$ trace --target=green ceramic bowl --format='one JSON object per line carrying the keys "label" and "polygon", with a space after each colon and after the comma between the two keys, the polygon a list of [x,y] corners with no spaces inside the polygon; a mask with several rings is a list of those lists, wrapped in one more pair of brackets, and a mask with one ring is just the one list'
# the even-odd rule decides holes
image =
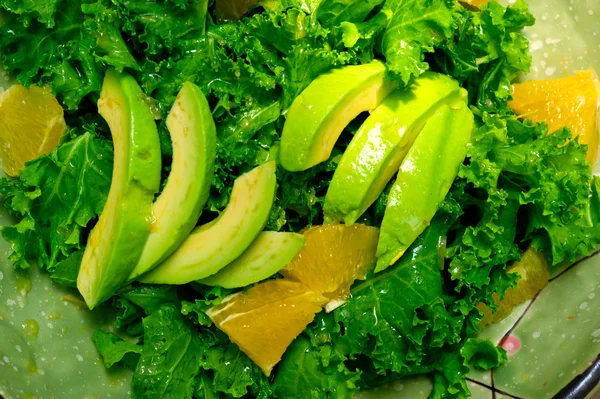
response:
{"label": "green ceramic bowl", "polygon": [[[55,284],[45,275],[34,269],[24,274],[16,274],[8,260],[9,247],[0,240],[0,395],[6,399],[129,398],[130,375],[125,371],[106,371],[91,341],[91,333],[111,319],[110,315],[89,312],[73,293]],[[487,373],[475,372],[469,378],[474,399],[527,398],[591,398],[600,377],[600,271],[600,255],[583,260],[569,268],[556,273],[547,287],[533,300],[521,306],[506,320],[483,331],[481,335],[501,344],[509,353],[509,361],[499,369]],[[556,77],[593,66],[600,71],[600,0],[529,0],[531,9],[538,20],[537,25],[526,32],[531,42],[534,68],[526,78],[537,79]],[[428,397],[432,383],[426,378],[420,377],[400,381],[360,395],[360,399],[418,399]],[[0,225],[11,224],[9,217],[0,211]],[[7,76],[0,74],[0,89],[8,86]]]}

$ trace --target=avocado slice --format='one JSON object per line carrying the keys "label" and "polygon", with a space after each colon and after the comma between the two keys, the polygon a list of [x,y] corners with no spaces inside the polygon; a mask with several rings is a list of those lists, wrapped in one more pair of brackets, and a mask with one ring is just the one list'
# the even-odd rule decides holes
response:
{"label": "avocado slice", "polygon": [[353,224],[379,196],[398,169],[417,136],[433,112],[442,104],[454,100],[461,92],[458,82],[444,75],[436,73],[424,73],[410,86],[404,89],[398,89],[391,93],[371,114],[357,132],[344,153],[337,167],[327,192],[324,204],[324,216],[327,223],[343,221],[347,225]]}
{"label": "avocado slice", "polygon": [[299,234],[268,231],[260,233],[256,239],[248,249],[238,258],[215,274],[197,282],[207,285],[214,286],[221,286],[225,288],[233,288],[244,287],[255,283],[265,279],[275,274],[289,263],[303,246],[305,241],[305,237]]}
{"label": "avocado slice", "polygon": [[316,78],[293,102],[288,112],[282,133],[279,153],[281,166],[289,171],[303,171],[328,159],[337,140],[345,127],[362,112],[374,110],[388,94],[394,89],[395,85],[392,81],[386,78],[386,66],[381,62],[376,60],[364,65],[348,66],[333,70]]}
{"label": "avocado slice", "polygon": [[98,105],[99,112],[109,125],[114,143],[114,166],[111,185],[106,203],[97,223],[90,234],[83,256],[77,282],[77,286],[90,310],[107,299],[124,284],[128,276],[138,263],[150,231],[153,199],[160,186],[161,162],[159,137],[154,119],[149,107],[142,99],[142,92],[135,79],[130,75],[109,70],[105,76]]}
{"label": "avocado slice", "polygon": [[378,272],[395,263],[429,224],[448,192],[466,155],[466,148],[474,128],[474,118],[466,103],[466,99],[460,99],[454,103],[442,105],[428,121],[409,151],[401,166],[396,180],[390,192],[381,228],[377,251],[378,261],[375,271]]}
{"label": "avocado slice", "polygon": [[195,229],[174,253],[155,269],[144,275],[139,280],[145,283],[166,284],[184,284],[213,275],[239,257],[251,244],[263,229],[267,222],[274,199],[276,188],[276,165],[274,161],[270,161],[242,175],[235,180],[229,204],[220,216],[213,221]]}
{"label": "avocado slice", "polygon": [[173,161],[167,183],[152,207],[153,219],[150,233],[139,262],[129,278],[131,280],[155,267],[177,249],[194,228],[201,214],[208,197],[214,171],[214,165],[216,154],[216,129],[208,102],[199,87],[187,81],[179,93],[166,121],[173,145]]}

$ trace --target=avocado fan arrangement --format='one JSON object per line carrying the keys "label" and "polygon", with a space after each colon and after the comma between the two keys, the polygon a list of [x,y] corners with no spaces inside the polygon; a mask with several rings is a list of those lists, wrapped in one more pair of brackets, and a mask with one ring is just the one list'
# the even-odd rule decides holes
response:
{"label": "avocado fan arrangement", "polygon": [[[98,330],[91,336],[106,367],[132,369],[132,398],[351,398],[355,393],[410,375],[427,375],[433,382],[432,398],[463,398],[471,395],[465,379],[470,370],[500,367],[507,359],[504,349],[477,337],[478,331],[539,291],[525,290],[528,275],[514,272],[519,263],[550,270],[591,252],[600,242],[600,183],[592,174],[589,161],[596,158],[597,115],[580,115],[563,107],[564,115],[594,121],[587,130],[532,122],[518,107],[514,82],[531,64],[528,41],[519,32],[536,21],[523,0],[506,7],[494,1],[477,6],[452,0],[394,0],[248,1],[226,0],[104,1],[53,0],[44,3],[1,0],[0,53],[3,66],[19,83],[0,95],[0,138],[11,144],[0,151],[7,177],[0,180],[3,204],[17,222],[1,229],[16,269],[41,268],[57,283],[71,288],[92,312],[103,312],[114,321],[110,330]],[[22,106],[27,106],[35,128],[21,125]]]}

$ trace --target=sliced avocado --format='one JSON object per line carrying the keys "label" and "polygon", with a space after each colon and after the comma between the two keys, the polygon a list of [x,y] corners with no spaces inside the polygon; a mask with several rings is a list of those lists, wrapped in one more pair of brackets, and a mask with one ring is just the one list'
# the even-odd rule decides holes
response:
{"label": "sliced avocado", "polygon": [[444,75],[433,73],[425,73],[407,88],[395,90],[374,110],[357,132],[344,153],[337,167],[327,192],[324,205],[324,214],[327,223],[343,221],[348,225],[353,224],[379,196],[387,184],[398,170],[403,160],[428,118],[441,104],[451,101],[460,94],[460,88],[458,82]]}
{"label": "sliced avocado", "polygon": [[220,216],[213,221],[195,229],[174,253],[155,269],[144,275],[139,280],[145,283],[168,284],[184,284],[213,275],[239,257],[250,245],[263,229],[267,222],[274,199],[276,188],[276,165],[274,161],[270,161],[237,178],[234,183],[229,204]]}
{"label": "sliced avocado", "polygon": [[109,69],[105,76],[98,105],[99,112],[109,125],[114,143],[114,165],[111,186],[106,203],[97,223],[91,232],[84,253],[78,277],[77,286],[90,309],[112,296],[125,282],[139,260],[150,231],[153,199],[160,186],[161,162],[159,137],[152,113],[148,106],[143,100],[142,92],[135,79],[127,74],[121,74]]}
{"label": "sliced avocado", "polygon": [[275,274],[289,263],[303,246],[306,238],[302,235],[293,233],[274,232],[270,231],[260,233],[256,239],[248,249],[238,258],[215,274],[197,282],[207,285],[214,286],[221,286],[225,288],[235,288],[247,286],[265,279]]}
{"label": "sliced avocado", "polygon": [[150,233],[139,262],[129,278],[130,280],[154,268],[174,251],[192,231],[208,198],[213,175],[216,152],[216,129],[208,102],[199,87],[187,81],[179,93],[166,121],[173,145],[173,161],[167,183],[152,207],[153,219]]}
{"label": "sliced avocado", "polygon": [[289,109],[282,133],[279,156],[282,167],[290,171],[303,171],[328,159],[337,140],[345,127],[362,112],[374,110],[395,87],[394,83],[386,78],[386,67],[381,61],[374,61],[370,63],[357,66],[348,66],[333,70],[318,77],[296,98]]}
{"label": "sliced avocado", "polygon": [[442,105],[428,121],[409,151],[401,166],[396,180],[390,192],[381,228],[377,251],[378,261],[375,271],[379,272],[396,262],[429,224],[448,192],[466,155],[466,147],[469,142],[474,126],[474,118],[466,103],[466,100],[459,100],[452,104]]}

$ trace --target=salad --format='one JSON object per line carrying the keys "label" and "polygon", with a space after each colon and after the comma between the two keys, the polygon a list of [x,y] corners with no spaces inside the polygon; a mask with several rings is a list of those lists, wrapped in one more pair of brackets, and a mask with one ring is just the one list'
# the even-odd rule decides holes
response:
{"label": "salad", "polygon": [[468,372],[501,366],[507,359],[505,349],[477,336],[480,330],[507,317],[514,307],[534,297],[547,284],[551,271],[590,253],[600,242],[600,182],[591,174],[598,150],[598,80],[593,70],[575,71],[566,78],[519,83],[530,67],[529,43],[521,31],[536,22],[523,0],[506,7],[494,1],[416,0],[164,0],[32,1],[1,0],[0,55],[4,69],[18,82],[0,95],[0,158],[7,177],[0,180],[3,205],[17,222],[2,229],[15,269],[41,268],[57,283],[73,290],[72,301],[92,311],[114,314],[110,327],[95,331],[92,338],[105,367],[132,370],[131,398],[351,398],[357,393],[407,376],[424,375],[433,381],[432,399],[469,397]]}

